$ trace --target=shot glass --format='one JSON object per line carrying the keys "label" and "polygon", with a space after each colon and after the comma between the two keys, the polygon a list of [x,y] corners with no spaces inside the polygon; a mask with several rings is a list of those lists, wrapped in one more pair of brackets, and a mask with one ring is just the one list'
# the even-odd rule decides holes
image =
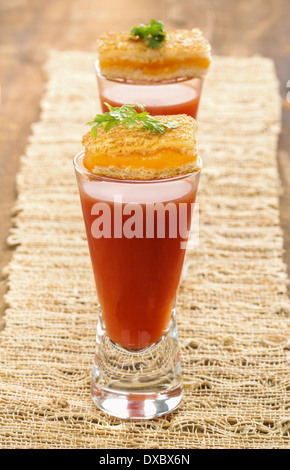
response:
{"label": "shot glass", "polygon": [[99,60],[95,61],[95,68],[99,92],[100,101],[103,113],[107,111],[107,106],[103,103],[107,103],[114,107],[119,107],[127,103],[140,103],[144,105],[146,110],[152,115],[161,115],[186,114],[196,119],[202,90],[203,84],[203,79],[197,78],[190,79],[183,77],[174,80],[147,82],[135,82],[131,80],[118,79],[114,80],[109,79],[103,76],[100,69]]}
{"label": "shot glass", "polygon": [[200,172],[158,180],[123,180],[97,176],[85,169],[83,165],[84,151],[74,157],[74,164],[90,254],[99,302],[98,322],[96,338],[96,350],[93,362],[91,385],[91,397],[96,407],[115,417],[130,419],[145,419],[157,417],[170,412],[178,407],[183,395],[181,368],[178,345],[178,334],[175,315],[175,305],[198,186]]}

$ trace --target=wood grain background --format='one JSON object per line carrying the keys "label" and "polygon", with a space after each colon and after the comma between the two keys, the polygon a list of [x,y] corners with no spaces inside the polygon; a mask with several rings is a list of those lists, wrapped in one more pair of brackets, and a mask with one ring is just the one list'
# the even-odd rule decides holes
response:
{"label": "wood grain background", "polygon": [[[42,68],[50,48],[65,50],[73,49],[91,51],[96,50],[96,39],[100,33],[109,30],[128,30],[135,24],[148,21],[152,18],[164,20],[167,29],[200,27],[211,43],[214,54],[246,56],[260,54],[274,59],[281,85],[281,97],[283,109],[283,120],[278,153],[279,170],[283,188],[280,199],[281,224],[284,230],[285,260],[290,276],[290,105],[285,97],[290,89],[286,84],[290,78],[290,0],[109,0],[0,0],[0,90],[1,94],[0,115],[0,272],[9,261],[12,251],[5,245],[11,223],[11,210],[16,198],[15,176],[19,166],[20,157],[24,152],[31,129],[31,124],[39,119],[41,97],[44,89],[45,79]],[[6,280],[0,278],[0,329],[5,306],[3,298],[6,288]]]}

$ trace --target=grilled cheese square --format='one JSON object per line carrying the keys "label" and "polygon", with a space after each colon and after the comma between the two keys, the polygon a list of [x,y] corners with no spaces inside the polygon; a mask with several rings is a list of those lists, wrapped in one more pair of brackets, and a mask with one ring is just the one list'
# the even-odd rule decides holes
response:
{"label": "grilled cheese square", "polygon": [[146,180],[151,179],[172,177],[200,170],[200,162],[197,151],[196,134],[197,128],[195,120],[189,116],[184,115],[153,116],[162,122],[171,122],[178,123],[179,127],[167,131],[163,134],[156,134],[141,128],[128,128],[121,125],[115,127],[106,132],[103,127],[98,129],[96,138],[92,137],[91,131],[85,135],[82,142],[85,148],[84,167],[94,174],[113,178]]}
{"label": "grilled cheese square", "polygon": [[210,45],[204,37],[199,29],[193,29],[191,30],[176,30],[167,32],[165,40],[160,48],[156,49],[148,47],[143,39],[131,36],[127,33],[117,33],[111,32],[103,34],[99,39],[97,43],[101,73],[108,79],[119,79],[130,80],[140,82],[148,81],[153,82],[167,80],[173,80],[183,78],[203,78],[206,74],[211,63]]}

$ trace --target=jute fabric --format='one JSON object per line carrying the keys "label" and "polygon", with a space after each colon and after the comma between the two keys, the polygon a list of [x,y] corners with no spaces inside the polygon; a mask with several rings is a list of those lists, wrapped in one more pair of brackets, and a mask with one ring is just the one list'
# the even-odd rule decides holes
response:
{"label": "jute fabric", "polygon": [[204,162],[198,197],[200,216],[200,240],[198,248],[189,254],[187,275],[180,287],[177,316],[185,395],[180,408],[168,416],[148,421],[125,421],[109,417],[95,408],[91,400],[89,388],[97,321],[97,300],[72,161],[74,155],[81,150],[81,137],[89,129],[85,124],[100,110],[93,64],[96,55],[82,52],[52,51],[46,66],[47,84],[41,105],[40,121],[33,125],[30,139],[17,176],[18,196],[9,243],[14,249],[12,261],[4,273],[8,278],[7,306],[4,329],[0,334],[1,357],[0,380],[0,447],[5,448],[159,448],[163,449],[218,448],[288,448],[290,444],[290,376],[289,372],[290,304],[287,294],[287,280],[283,257],[283,238],[279,218],[279,199],[280,187],[277,166],[277,142],[280,129],[280,109],[279,86],[272,61],[261,57],[242,58],[216,57],[205,83],[199,117],[199,150]]}

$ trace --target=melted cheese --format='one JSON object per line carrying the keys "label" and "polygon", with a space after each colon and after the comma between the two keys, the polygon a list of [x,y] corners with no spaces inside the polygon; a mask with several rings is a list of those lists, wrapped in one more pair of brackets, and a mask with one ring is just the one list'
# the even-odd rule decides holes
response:
{"label": "melted cheese", "polygon": [[103,167],[115,166],[122,168],[130,167],[136,169],[141,168],[158,170],[169,167],[174,168],[197,160],[197,155],[183,153],[170,149],[166,150],[164,149],[157,153],[147,154],[145,156],[141,153],[131,153],[125,156],[112,156],[103,153],[93,154],[86,154],[83,163],[86,168],[91,171],[96,167],[102,166]]}
{"label": "melted cheese", "polygon": [[127,59],[118,58],[112,59],[104,59],[100,61],[100,65],[102,69],[105,69],[113,67],[118,67],[130,69],[141,69],[145,74],[146,72],[151,73],[158,74],[165,69],[169,73],[173,72],[183,67],[197,67],[206,69],[210,66],[210,61],[208,58],[200,57],[195,58],[177,59],[173,58],[169,58],[153,62],[147,62],[145,63],[140,61]]}

